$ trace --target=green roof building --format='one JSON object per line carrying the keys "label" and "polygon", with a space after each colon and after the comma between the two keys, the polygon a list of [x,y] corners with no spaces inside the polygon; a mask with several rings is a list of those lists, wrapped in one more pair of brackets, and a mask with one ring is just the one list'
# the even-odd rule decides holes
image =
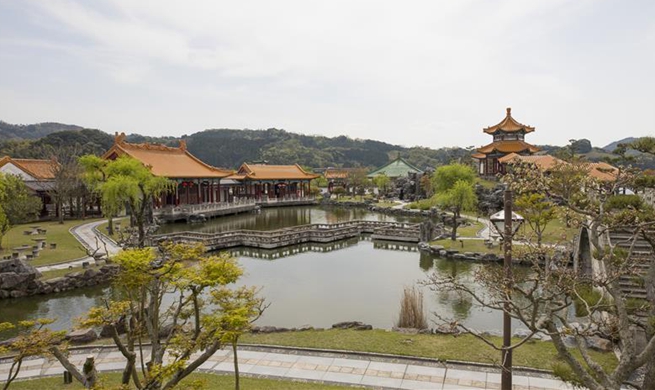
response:
{"label": "green roof building", "polygon": [[424,173],[421,170],[399,157],[398,158],[379,168],[367,175],[368,178],[373,178],[379,175],[385,175],[390,178],[393,179],[400,177],[407,176],[411,173]]}

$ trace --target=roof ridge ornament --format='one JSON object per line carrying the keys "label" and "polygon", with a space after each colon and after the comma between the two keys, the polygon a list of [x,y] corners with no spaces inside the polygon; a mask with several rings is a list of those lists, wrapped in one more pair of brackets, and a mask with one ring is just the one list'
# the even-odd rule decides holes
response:
{"label": "roof ridge ornament", "polygon": [[511,107],[507,107],[506,110],[507,116],[511,116],[511,112],[512,108]]}
{"label": "roof ridge ornament", "polygon": [[126,137],[126,133],[122,132],[120,134],[117,132],[115,132],[115,144],[121,144],[125,141]]}

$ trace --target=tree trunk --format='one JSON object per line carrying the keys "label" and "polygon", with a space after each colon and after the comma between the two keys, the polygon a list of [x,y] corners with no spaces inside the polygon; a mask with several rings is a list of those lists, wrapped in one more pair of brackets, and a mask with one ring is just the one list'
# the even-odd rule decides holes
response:
{"label": "tree trunk", "polygon": [[95,367],[94,356],[90,355],[91,356],[87,356],[86,360],[83,366],[83,372],[85,379],[85,388],[93,388],[97,381],[97,372]]}
{"label": "tree trunk", "polygon": [[113,236],[114,232],[113,220],[112,216],[108,216],[108,234],[109,236]]}
{"label": "tree trunk", "polygon": [[240,380],[239,373],[238,360],[237,347],[237,343],[236,339],[232,342],[233,354],[234,358],[233,358],[235,374],[235,390],[240,390]]}
{"label": "tree trunk", "polygon": [[451,240],[454,241],[456,240],[457,232],[457,213],[455,212],[453,212],[453,216],[452,223],[453,225],[451,231]]}
{"label": "tree trunk", "polygon": [[64,218],[63,205],[62,201],[59,201],[57,204],[57,208],[58,220],[59,224],[63,224],[64,222]]}

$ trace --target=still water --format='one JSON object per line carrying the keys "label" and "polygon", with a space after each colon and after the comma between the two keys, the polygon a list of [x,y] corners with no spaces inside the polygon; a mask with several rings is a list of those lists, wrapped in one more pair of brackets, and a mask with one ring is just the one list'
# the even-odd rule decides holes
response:
{"label": "still water", "polygon": [[[366,237],[324,245],[306,244],[267,251],[241,248],[232,251],[246,271],[241,284],[261,286],[261,293],[271,305],[257,324],[291,327],[307,324],[317,327],[328,327],[335,322],[359,320],[379,328],[391,328],[396,318],[403,288],[424,280],[429,272],[458,276],[472,285],[474,270],[482,265],[467,262],[442,259],[420,253],[414,245],[374,241]],[[238,229],[264,230],[313,223],[332,223],[357,219],[400,221],[410,220],[359,210],[324,209],[313,207],[265,209],[259,214],[237,215],[195,225],[177,224],[163,227],[161,231],[192,230],[211,232]],[[7,321],[42,317],[57,318],[54,328],[72,327],[75,318],[85,313],[90,307],[100,304],[103,298],[109,298],[112,289],[96,287],[53,295],[0,301],[0,320]],[[455,319],[477,329],[495,330],[500,327],[500,313],[485,311],[473,305],[470,298],[447,293],[436,293],[425,290],[425,305],[428,311]]]}

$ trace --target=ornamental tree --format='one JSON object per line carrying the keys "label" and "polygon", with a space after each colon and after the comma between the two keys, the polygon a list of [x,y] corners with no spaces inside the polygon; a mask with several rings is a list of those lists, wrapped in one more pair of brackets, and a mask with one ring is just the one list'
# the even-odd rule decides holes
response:
{"label": "ornamental tree", "polygon": [[56,345],[59,345],[59,351],[65,351],[66,346],[61,343],[67,331],[52,331],[45,327],[54,321],[50,319],[39,319],[35,320],[21,321],[16,324],[5,322],[0,322],[0,331],[16,330],[18,332],[17,336],[9,340],[4,346],[0,346],[0,355],[8,353],[13,353],[12,362],[2,390],[7,390],[20,371],[24,359],[33,356],[46,356],[51,354],[51,348]]}
{"label": "ornamental tree", "polygon": [[[256,289],[244,287],[235,289],[231,287],[243,273],[235,259],[225,254],[205,256],[203,247],[165,244],[157,249],[150,248],[130,249],[119,253],[113,260],[122,268],[113,283],[122,300],[106,301],[103,306],[93,308],[81,326],[103,326],[109,328],[112,340],[126,359],[126,364],[122,374],[122,383],[126,385],[133,384],[136,388],[153,390],[171,389],[199,367],[219,349],[226,345],[236,346],[239,336],[250,328],[250,324],[260,316],[266,308],[263,298],[258,297]],[[147,340],[151,345],[149,354],[138,358]]]}
{"label": "ornamental tree", "polygon": [[101,196],[104,212],[110,216],[116,215],[125,205],[132,225],[136,230],[136,240],[132,245],[143,248],[146,237],[146,227],[151,221],[150,215],[154,198],[163,194],[174,187],[174,183],[166,178],[154,176],[141,162],[128,156],[122,156],[105,164],[89,156],[84,156],[80,160],[86,170],[86,181],[92,183],[94,190]]}

